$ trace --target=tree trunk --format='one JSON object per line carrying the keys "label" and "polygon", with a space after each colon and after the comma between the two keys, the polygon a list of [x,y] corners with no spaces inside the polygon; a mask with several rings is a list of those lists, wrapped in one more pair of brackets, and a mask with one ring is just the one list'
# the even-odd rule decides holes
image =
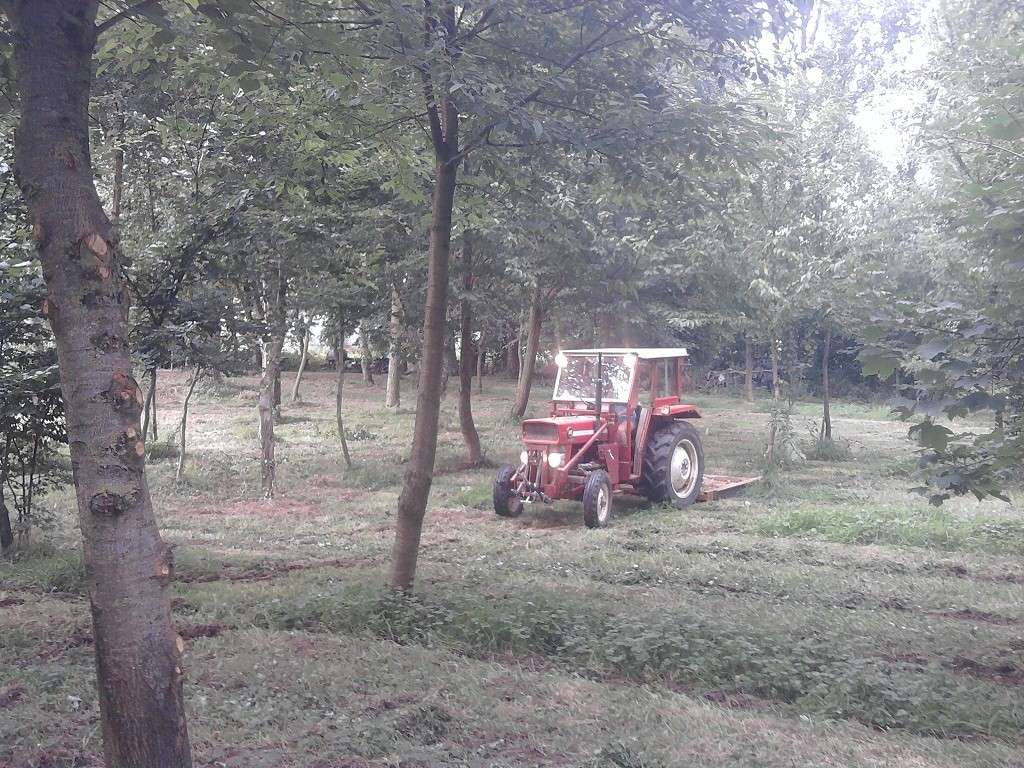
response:
{"label": "tree trunk", "polygon": [[291,403],[301,402],[301,398],[299,392],[301,381],[307,364],[309,347],[311,334],[308,326],[303,333],[301,351],[299,364],[291,395]]}
{"label": "tree trunk", "polygon": [[830,395],[829,362],[831,352],[832,326],[830,322],[826,321],[826,325],[822,355],[822,380],[823,402],[823,417],[821,429],[821,438],[832,440],[832,427],[830,409]]}
{"label": "tree trunk", "polygon": [[348,467],[352,465],[343,420],[343,394],[345,371],[344,324],[340,318],[337,322],[335,359],[337,363],[336,408],[336,415],[337,431],[342,447],[344,459]]}
{"label": "tree trunk", "polygon": [[[482,461],[482,450],[479,436],[472,413],[472,381],[474,366],[474,351],[472,317],[472,304],[467,295],[460,301],[460,338],[459,379],[460,383],[458,408],[461,431],[466,445],[469,463],[477,467]],[[465,295],[473,289],[473,265],[472,236],[467,234],[463,236],[462,255],[462,285]],[[479,358],[479,351],[475,357]]]}
{"label": "tree trunk", "polygon": [[6,552],[14,543],[13,531],[8,507],[6,505],[4,490],[6,483],[6,463],[3,469],[0,473],[0,552]]}
{"label": "tree trunk", "polygon": [[483,394],[483,381],[485,365],[485,349],[483,332],[481,331],[479,340],[476,351],[476,365],[477,387],[478,393]]}
{"label": "tree trunk", "polygon": [[175,476],[175,482],[180,483],[184,476],[184,469],[186,457],[186,434],[188,410],[189,403],[202,371],[201,367],[197,365],[185,396],[179,426],[179,453]]}
{"label": "tree trunk", "polygon": [[118,118],[118,130],[117,139],[118,145],[114,152],[114,167],[112,193],[111,222],[114,227],[119,227],[120,220],[124,182],[123,184],[124,161],[125,155],[123,145],[125,126],[125,114],[121,112]]}
{"label": "tree trunk", "polygon": [[767,462],[771,464],[774,459],[774,454],[776,446],[777,430],[776,420],[778,413],[778,405],[781,399],[781,386],[779,378],[778,355],[778,343],[777,339],[772,339],[770,347],[772,382],[773,412],[772,420],[770,424],[766,457]]}
{"label": "tree trunk", "polygon": [[142,394],[132,374],[127,332],[127,294],[121,283],[119,245],[95,191],[89,146],[89,105],[97,0],[19,0],[4,4],[13,32],[14,60],[21,113],[16,138],[16,176],[28,209],[48,291],[45,311],[53,330],[58,355],[93,626],[100,717],[107,768],[185,768],[191,765],[179,662],[180,643],[171,622],[168,588],[172,565],[171,550],[159,536],[144,470],[144,441],[139,429]]}
{"label": "tree trunk", "polygon": [[265,366],[261,380],[258,405],[261,451],[261,486],[265,500],[274,497],[276,466],[274,436],[274,421],[275,397],[279,390],[281,357],[286,331],[285,296],[286,292],[286,283],[283,271],[283,264],[278,264],[276,299],[270,299],[275,305],[271,313],[271,324],[269,336],[264,346],[264,356]]}
{"label": "tree trunk", "polygon": [[745,394],[747,401],[753,402],[754,398],[753,370],[754,364],[753,346],[749,338],[745,338],[744,342],[745,360]]}
{"label": "tree trunk", "polygon": [[517,420],[521,419],[527,410],[539,343],[542,322],[541,291],[538,283],[534,288],[529,313],[527,328],[527,337],[525,354],[521,364],[515,402],[512,411],[513,418]]}
{"label": "tree trunk", "polygon": [[371,350],[366,336],[360,328],[359,336],[360,350],[360,362],[363,381],[366,386],[373,386],[374,382],[371,366],[372,362],[371,357]]}
{"label": "tree trunk", "polygon": [[157,369],[155,367],[149,370],[150,378],[150,383],[145,401],[142,434],[144,440],[149,431],[151,417],[153,422],[153,432],[154,442],[157,439],[155,417],[156,399]]}
{"label": "tree trunk", "polygon": [[396,408],[400,407],[401,353],[401,338],[403,334],[403,311],[401,297],[396,284],[392,283],[391,290],[391,309],[389,329],[389,349],[385,404],[387,408]]}
{"label": "tree trunk", "polygon": [[[458,110],[447,93],[435,103],[428,81],[426,106],[430,120],[436,161],[432,205],[422,349],[413,440],[398,505],[395,540],[393,544],[390,583],[395,589],[410,590],[414,580],[423,520],[431,486],[435,460],[444,350],[451,232],[458,163]],[[442,15],[449,42],[454,38],[454,6],[446,3]]]}
{"label": "tree trunk", "polygon": [[506,375],[510,378],[518,379],[520,370],[521,333],[521,329],[517,328],[516,332],[507,349],[506,360]]}

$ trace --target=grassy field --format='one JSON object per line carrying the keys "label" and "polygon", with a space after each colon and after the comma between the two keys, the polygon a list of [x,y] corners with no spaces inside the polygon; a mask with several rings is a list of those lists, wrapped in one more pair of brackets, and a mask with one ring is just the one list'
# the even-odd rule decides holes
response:
{"label": "grassy field", "polygon": [[[955,501],[937,510],[909,492],[914,457],[901,426],[878,407],[839,403],[835,429],[853,447],[851,461],[804,464],[743,495],[681,511],[621,499],[611,528],[586,531],[577,504],[529,510],[518,520],[498,519],[490,510],[491,469],[465,470],[452,391],[443,406],[437,472],[426,521],[416,597],[397,598],[383,588],[397,497],[413,418],[411,406],[385,413],[382,388],[368,389],[350,375],[346,391],[354,466],[346,470],[333,429],[333,376],[316,372],[305,383],[305,404],[286,406],[278,431],[280,498],[259,502],[255,380],[237,380],[198,392],[192,410],[187,482],[175,487],[172,460],[153,460],[148,472],[161,527],[176,551],[175,622],[185,640],[186,690],[196,765],[234,768],[416,766],[585,766],[613,768],[839,766],[969,767],[1024,766],[1024,526],[1019,505]],[[14,562],[0,562],[0,766],[98,766],[100,745],[88,611],[70,493],[49,499],[59,510],[59,526]],[[768,409],[717,395],[697,396],[710,471],[757,474]],[[475,407],[489,458],[499,462],[517,456],[517,428],[507,420],[512,385],[488,379]],[[159,397],[162,437],[173,432],[184,381],[168,373]],[[809,437],[814,408],[798,408],[798,433]],[[546,392],[538,392],[531,409],[542,413]]]}

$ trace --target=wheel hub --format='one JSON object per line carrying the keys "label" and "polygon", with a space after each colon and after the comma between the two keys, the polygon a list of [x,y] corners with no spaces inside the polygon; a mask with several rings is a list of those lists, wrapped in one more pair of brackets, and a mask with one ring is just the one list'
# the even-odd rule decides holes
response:
{"label": "wheel hub", "polygon": [[691,494],[695,486],[697,478],[697,456],[695,447],[689,440],[683,439],[674,448],[670,463],[670,483],[674,494],[680,498],[685,498]]}

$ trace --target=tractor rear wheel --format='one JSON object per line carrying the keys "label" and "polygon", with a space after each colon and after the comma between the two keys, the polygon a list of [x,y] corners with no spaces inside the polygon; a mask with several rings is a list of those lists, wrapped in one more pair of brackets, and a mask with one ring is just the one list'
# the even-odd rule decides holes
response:
{"label": "tractor rear wheel", "polygon": [[679,508],[690,506],[700,494],[704,468],[704,458],[699,434],[692,425],[684,421],[676,421],[662,427],[650,436],[644,455],[640,490],[649,500],[655,503],[669,501]]}
{"label": "tractor rear wheel", "polygon": [[607,473],[603,470],[598,469],[590,472],[586,479],[582,498],[585,524],[588,528],[597,528],[606,526],[611,517],[612,507],[612,491],[610,479]]}
{"label": "tractor rear wheel", "polygon": [[512,478],[516,472],[516,468],[507,464],[500,467],[494,481],[492,494],[494,510],[499,516],[508,517],[516,517],[521,514],[523,507],[522,500],[514,495],[511,485]]}

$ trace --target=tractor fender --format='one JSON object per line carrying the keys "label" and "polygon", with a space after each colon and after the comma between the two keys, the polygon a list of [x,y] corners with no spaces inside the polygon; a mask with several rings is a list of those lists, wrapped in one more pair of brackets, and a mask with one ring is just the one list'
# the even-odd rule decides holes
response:
{"label": "tractor fender", "polygon": [[654,418],[659,421],[666,420],[691,419],[703,418],[696,405],[686,404],[675,404],[666,406],[656,407],[653,414]]}

